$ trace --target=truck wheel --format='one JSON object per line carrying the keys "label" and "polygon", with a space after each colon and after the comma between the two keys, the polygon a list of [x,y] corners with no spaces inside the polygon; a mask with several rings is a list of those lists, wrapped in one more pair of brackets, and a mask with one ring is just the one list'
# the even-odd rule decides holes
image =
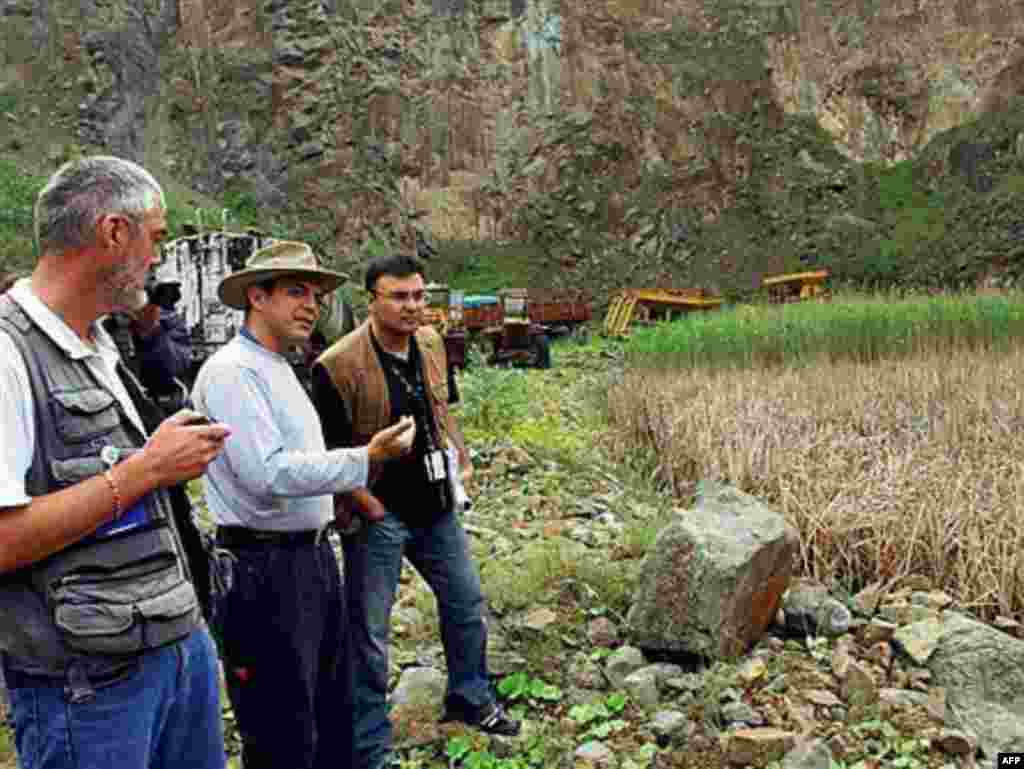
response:
{"label": "truck wheel", "polygon": [[542,334],[534,337],[531,343],[533,351],[533,364],[535,368],[542,369],[547,369],[551,368],[550,342],[546,334]]}

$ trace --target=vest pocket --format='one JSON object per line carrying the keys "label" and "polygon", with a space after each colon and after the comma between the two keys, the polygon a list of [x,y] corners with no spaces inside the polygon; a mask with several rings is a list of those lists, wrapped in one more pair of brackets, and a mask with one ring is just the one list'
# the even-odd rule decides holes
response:
{"label": "vest pocket", "polygon": [[171,544],[169,531],[156,529],[127,536],[120,540],[102,541],[78,553],[69,552],[48,568],[41,585],[61,639],[71,649],[84,653],[128,655],[159,647],[187,636],[196,626],[198,618],[198,598]]}
{"label": "vest pocket", "polygon": [[51,393],[55,422],[58,433],[65,443],[73,444],[87,442],[108,434],[118,427],[121,420],[114,396],[103,388],[86,388],[77,390],[59,391]]}
{"label": "vest pocket", "polygon": [[51,595],[55,623],[65,643],[76,651],[104,654],[134,654],[171,643],[188,635],[196,625],[198,614],[198,601],[193,586],[183,578],[176,563],[167,568],[148,575],[121,579],[109,576],[94,580],[72,580],[53,590]]}
{"label": "vest pocket", "polygon": [[198,600],[192,585],[186,581],[167,592],[136,604],[138,612],[141,616],[145,648],[156,648],[172,642],[182,637],[181,629],[183,624],[188,627],[188,633],[194,627],[198,612]]}

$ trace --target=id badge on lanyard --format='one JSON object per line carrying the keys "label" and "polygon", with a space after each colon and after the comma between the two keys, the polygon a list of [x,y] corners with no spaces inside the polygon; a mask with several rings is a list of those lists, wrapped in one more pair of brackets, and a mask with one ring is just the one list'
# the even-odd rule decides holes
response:
{"label": "id badge on lanyard", "polygon": [[436,482],[446,480],[448,476],[447,471],[447,467],[443,451],[436,449],[426,453],[424,456],[424,463],[427,477],[430,482]]}

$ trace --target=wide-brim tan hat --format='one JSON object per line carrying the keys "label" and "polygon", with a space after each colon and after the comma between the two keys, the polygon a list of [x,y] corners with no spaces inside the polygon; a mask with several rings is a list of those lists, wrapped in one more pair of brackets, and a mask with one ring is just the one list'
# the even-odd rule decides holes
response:
{"label": "wide-brim tan hat", "polygon": [[292,241],[279,241],[271,245],[257,250],[249,257],[244,268],[225,277],[218,286],[218,296],[224,304],[236,309],[245,309],[247,305],[247,289],[255,284],[279,277],[293,276],[322,285],[326,292],[331,292],[347,280],[349,276],[343,273],[322,268],[308,244]]}

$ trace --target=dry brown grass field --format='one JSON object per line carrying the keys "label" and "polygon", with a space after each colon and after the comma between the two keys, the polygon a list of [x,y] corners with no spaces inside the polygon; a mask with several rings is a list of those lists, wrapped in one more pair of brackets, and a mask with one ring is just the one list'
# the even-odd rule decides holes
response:
{"label": "dry brown grass field", "polygon": [[701,478],[724,479],[772,504],[800,531],[800,570],[806,575],[849,590],[908,574],[922,574],[980,617],[1022,616],[1024,601],[1024,348],[1005,352],[943,352],[868,364],[834,362],[800,367],[717,371],[694,369],[667,371],[632,369],[609,393],[610,422],[626,439],[617,441],[620,451],[655,450],[661,475],[683,499],[692,497]]}

